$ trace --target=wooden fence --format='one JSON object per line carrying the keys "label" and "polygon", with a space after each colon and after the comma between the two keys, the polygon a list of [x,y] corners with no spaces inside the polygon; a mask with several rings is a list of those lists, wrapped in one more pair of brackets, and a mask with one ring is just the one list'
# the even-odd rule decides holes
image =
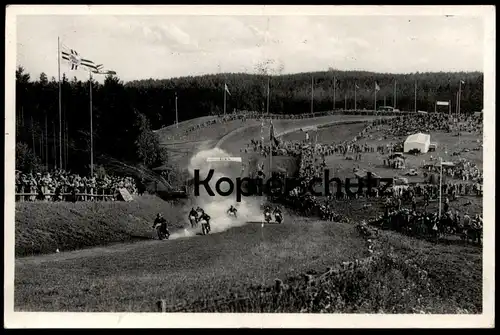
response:
{"label": "wooden fence", "polygon": [[99,201],[112,201],[116,199],[118,195],[110,194],[101,194],[79,193],[62,193],[58,194],[54,193],[16,193],[15,196],[16,201],[24,202],[25,201],[42,201],[46,200],[53,201],[57,198],[62,201],[68,201],[67,198],[73,198],[77,201],[88,201],[80,199],[95,199]]}

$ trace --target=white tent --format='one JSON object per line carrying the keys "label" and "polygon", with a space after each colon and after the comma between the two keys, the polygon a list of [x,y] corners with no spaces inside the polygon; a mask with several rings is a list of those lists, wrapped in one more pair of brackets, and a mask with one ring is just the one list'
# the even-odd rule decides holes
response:
{"label": "white tent", "polygon": [[413,149],[419,149],[421,153],[427,153],[429,149],[430,141],[430,134],[417,133],[409,136],[408,137],[404,143],[404,152],[406,153]]}

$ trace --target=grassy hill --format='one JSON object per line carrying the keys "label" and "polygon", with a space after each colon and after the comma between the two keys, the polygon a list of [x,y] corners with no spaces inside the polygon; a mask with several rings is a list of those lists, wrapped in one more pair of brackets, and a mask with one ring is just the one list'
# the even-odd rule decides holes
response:
{"label": "grassy hill", "polygon": [[131,202],[108,202],[46,203],[42,202],[30,203],[16,203],[15,226],[15,246],[16,256],[24,256],[42,253],[54,253],[57,249],[64,251],[109,244],[115,242],[125,242],[152,238],[153,234],[151,227],[156,214],[160,211],[175,224],[180,227],[179,223],[184,217],[180,209],[180,205],[166,202],[155,196],[147,195],[136,198]]}
{"label": "grassy hill", "polygon": [[[376,249],[382,253],[378,256],[369,258],[366,240],[358,234],[354,225],[297,220],[291,224],[262,226],[251,224],[208,236],[166,241],[153,241],[110,248],[23,258],[16,261],[15,294],[15,310],[21,311],[153,312],[158,299],[166,299],[170,311],[239,312],[280,312],[321,311],[344,313],[382,312],[391,313],[480,313],[482,304],[481,249],[473,247],[451,246],[418,241],[390,232],[381,232]],[[304,274],[320,274],[329,267],[336,268],[344,262],[357,260],[360,265],[335,271],[312,287],[304,283]],[[290,288],[279,296],[272,288],[277,278]]]}
{"label": "grassy hill", "polygon": [[[382,232],[376,244],[380,252],[379,256],[369,258],[366,241],[352,225],[319,221],[286,215],[286,224],[264,226],[249,224],[212,235],[163,241],[146,241],[108,246],[113,243],[152,238],[151,224],[155,214],[160,211],[180,228],[185,214],[181,210],[182,203],[168,203],[154,196],[143,196],[132,202],[84,203],[16,203],[16,246],[15,309],[21,311],[123,311],[146,312],[155,311],[157,299],[167,299],[170,311],[269,312],[359,312],[412,313],[416,312],[439,313],[480,313],[482,309],[482,249],[474,246],[434,244],[409,238],[393,232]],[[222,148],[234,154],[252,138],[260,137],[260,127],[252,126],[228,136]],[[312,288],[304,283],[304,273],[320,273],[328,267],[356,260],[371,260],[359,266],[330,274]],[[332,128],[328,139],[351,137],[350,133],[359,131],[359,124],[339,129]],[[303,123],[276,123],[277,132],[310,124],[310,119]],[[283,294],[278,294],[271,288],[278,277],[289,289]],[[353,212],[363,214],[361,209],[354,207]],[[30,256],[38,253],[53,253],[48,255]],[[53,254],[57,247],[63,252]],[[301,135],[289,134],[289,138]]]}
{"label": "grassy hill", "polygon": [[70,311],[150,311],[156,299],[165,298],[172,302],[189,301],[205,296],[223,295],[232,291],[243,291],[248,285],[269,284],[276,278],[296,275],[315,267],[323,268],[335,262],[366,256],[363,239],[358,236],[353,226],[297,221],[293,224],[262,226],[254,224],[231,229],[223,233],[191,238],[135,244],[127,248],[112,248],[107,252],[98,251],[76,259],[72,253],[23,258],[16,262],[16,281],[15,306],[23,310]]}

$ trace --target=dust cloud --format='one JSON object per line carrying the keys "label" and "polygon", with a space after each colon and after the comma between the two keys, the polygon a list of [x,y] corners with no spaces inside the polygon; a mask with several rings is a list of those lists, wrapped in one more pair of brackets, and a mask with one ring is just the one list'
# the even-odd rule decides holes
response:
{"label": "dust cloud", "polygon": [[[248,197],[242,196],[241,202],[236,202],[236,193],[235,189],[230,195],[224,196],[219,195],[216,191],[216,184],[219,179],[223,177],[230,178],[236,188],[236,178],[240,177],[242,172],[242,163],[225,161],[219,162],[207,162],[208,157],[231,157],[231,155],[219,148],[215,148],[208,150],[203,150],[196,153],[191,157],[187,169],[191,177],[195,177],[195,170],[199,170],[199,177],[201,181],[208,177],[209,169],[215,170],[213,176],[208,184],[215,194],[214,196],[209,195],[204,186],[200,186],[200,191],[198,196],[192,195],[191,200],[191,204],[185,207],[185,221],[186,227],[190,227],[188,216],[189,211],[193,208],[202,207],[210,217],[211,233],[215,233],[224,231],[234,227],[242,226],[250,222],[261,222],[263,218],[261,209],[260,209],[262,197]],[[170,239],[196,236],[196,234],[201,232],[201,224],[196,229],[188,228],[172,234]],[[237,218],[228,216],[227,211],[231,205],[237,208]],[[221,191],[229,191],[229,184],[225,182],[220,185]]]}

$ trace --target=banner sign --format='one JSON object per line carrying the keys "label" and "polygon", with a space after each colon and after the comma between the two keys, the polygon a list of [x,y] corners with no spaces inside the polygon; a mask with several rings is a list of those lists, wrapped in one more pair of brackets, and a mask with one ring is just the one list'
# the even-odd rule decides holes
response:
{"label": "banner sign", "polygon": [[436,105],[441,106],[448,106],[449,104],[449,102],[447,101],[438,101],[437,100]]}
{"label": "banner sign", "polygon": [[223,161],[230,162],[242,162],[242,158],[240,157],[209,157],[208,159],[207,157],[207,162],[225,162]]}
{"label": "banner sign", "polygon": [[129,192],[126,188],[121,188],[120,187],[119,192],[122,197],[124,201],[128,202],[133,200],[133,198]]}

